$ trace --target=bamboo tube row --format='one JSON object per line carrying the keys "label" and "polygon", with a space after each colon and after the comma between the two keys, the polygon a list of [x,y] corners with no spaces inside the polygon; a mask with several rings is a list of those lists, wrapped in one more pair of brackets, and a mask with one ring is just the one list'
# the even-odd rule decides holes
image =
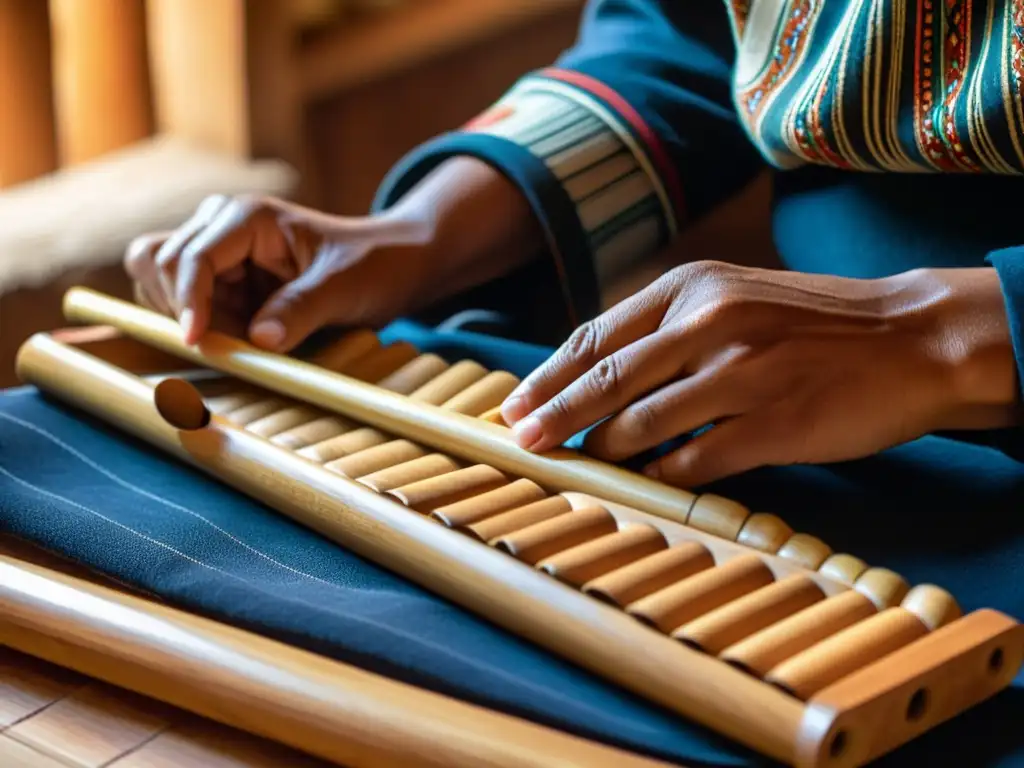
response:
{"label": "bamboo tube row", "polygon": [[214,415],[203,428],[184,432],[165,420],[171,408],[154,408],[154,385],[40,334],[23,344],[17,361],[20,378],[187,462],[356,552],[520,635],[694,721],[783,762],[793,764],[803,712],[802,702],[733,668],[657,633],[615,608],[592,599],[533,568],[465,536],[458,536],[425,516],[412,513],[395,498],[370,489]]}
{"label": "bamboo tube row", "polygon": [[[396,500],[435,521],[480,540],[698,650],[707,652],[804,700],[838,679],[960,616],[958,605],[948,593],[929,584],[912,589],[897,573],[869,566],[853,556],[835,553],[817,538],[794,532],[774,515],[752,515],[741,504],[710,495],[695,498],[682,527],[595,496],[552,494],[531,479],[512,476],[488,464],[469,462],[254,385],[228,377],[198,383],[207,410],[241,428],[297,452],[299,456]],[[477,418],[492,413],[519,382],[514,376],[465,359],[450,365],[434,354],[422,355],[406,342],[383,346],[373,332],[358,330],[318,353],[314,365],[404,396],[410,401]]]}
{"label": "bamboo tube row", "polygon": [[[486,464],[462,462],[405,439],[370,428],[230,378],[201,380],[195,394],[177,388],[188,385],[174,379],[157,385],[157,405],[169,412],[191,402],[194,409],[206,408],[233,425],[288,448],[312,462],[396,500],[416,512],[504,552],[698,650],[709,653],[804,700],[848,674],[959,617],[959,609],[949,593],[928,584],[911,589],[901,577],[885,569],[869,567],[848,555],[826,556],[795,544],[811,537],[763,535],[763,540],[781,539],[779,550],[792,553],[789,558],[734,544],[748,516],[740,505],[720,499],[699,499],[689,519],[701,526],[695,530],[584,494],[549,494],[533,480],[512,477]],[[325,350],[319,358],[341,373],[358,378],[371,374],[379,384],[444,408],[476,401],[464,414],[481,417],[519,383],[509,373],[491,373],[475,362],[463,361],[451,366],[433,355],[418,355],[404,343],[381,347],[373,334],[359,331]],[[831,560],[828,578],[811,569]]]}
{"label": "bamboo tube row", "polygon": [[[327,465],[341,455],[396,434],[460,460],[486,464],[514,476],[529,479],[550,492],[570,490],[588,493],[787,560],[850,586],[869,570],[867,564],[851,555],[837,554],[817,537],[795,532],[775,514],[754,513],[735,502],[708,494],[699,496],[564,449],[537,456],[518,448],[500,419],[499,404],[518,382],[508,372],[490,372],[472,360],[449,363],[432,354],[421,354],[406,342],[384,347],[372,331],[354,331],[321,352],[311,361],[302,362],[263,352],[241,341],[214,333],[194,348],[184,344],[178,323],[145,309],[83,288],[73,288],[65,295],[64,312],[70,322],[113,326],[141,343],[240,379],[241,383],[227,379],[203,391],[212,412],[230,416],[234,423],[247,424],[259,417],[269,417],[262,425],[253,425],[263,434],[272,433],[272,440]],[[339,434],[347,424],[359,424],[363,429],[351,437]],[[287,412],[270,419],[285,401],[295,404]],[[323,414],[310,423],[301,424],[304,412]],[[280,422],[291,419],[294,423],[278,432]]]}
{"label": "bamboo tube row", "polygon": [[[175,439],[161,433],[159,443],[266,502],[278,482],[311,482],[310,505],[324,505],[320,496],[336,478],[356,494],[355,509],[372,518],[383,513],[380,502],[419,513],[388,521],[402,531],[415,520],[456,531],[561,584],[666,639],[677,640],[673,669],[683,665],[702,680],[699,697],[725,683],[730,690],[699,704],[666,696],[667,685],[626,670],[584,643],[567,646],[530,610],[525,627],[479,592],[467,593],[465,584],[443,583],[443,575],[416,570],[415,580],[454,599],[552,649],[771,756],[793,764],[858,764],[866,748],[836,750],[862,722],[846,723],[842,735],[827,727],[839,711],[822,716],[819,701],[870,678],[876,698],[894,695],[868,673],[933,637],[932,647],[945,647],[980,624],[988,627],[985,643],[1010,631],[1001,619],[976,613],[964,620],[951,595],[929,584],[911,588],[898,574],[831,551],[821,540],[794,532],[775,516],[753,514],[734,502],[711,496],[694,497],[682,524],[580,488],[554,465],[482,462],[457,449],[458,434],[480,428],[484,444],[503,431],[496,407],[518,382],[509,373],[488,371],[471,360],[450,364],[403,343],[382,347],[374,334],[358,331],[324,351],[309,367],[325,376],[319,402],[305,399],[304,364],[278,360],[277,387],[261,388],[255,371],[274,368],[268,358],[251,367],[249,357],[262,355],[215,338],[213,345],[231,344],[215,369],[247,371],[248,382],[223,376],[189,383],[176,379],[161,380],[149,396],[169,424],[185,430]],[[66,365],[102,388],[115,379],[120,389],[132,390],[140,380],[108,367],[85,373],[97,362],[45,339],[33,339],[22,352],[25,377],[43,387],[62,387],[45,369]],[[362,552],[363,541],[304,507],[296,509],[294,490],[273,506],[389,567],[406,547]],[[277,450],[305,466],[286,464],[285,476],[256,489],[233,475],[250,451]],[[171,328],[141,314],[123,322],[139,337],[173,354],[183,354]],[[75,318],[110,322],[105,298],[87,294],[69,298]],[[384,412],[394,394],[411,404],[404,415],[427,414],[432,428],[416,432]],[[781,730],[764,728],[766,699],[754,691],[784,691]],[[103,407],[105,417],[138,434],[141,419],[94,399],[84,407]],[[912,728],[899,722],[876,747],[884,752],[909,737]],[[650,632],[616,647],[625,654],[647,654]],[[332,381],[358,403],[328,404]],[[750,706],[729,716],[725,707],[741,690]],[[588,463],[583,478],[596,479],[603,465]],[[974,692],[993,690],[1000,680],[987,678]],[[535,593],[532,585],[525,594],[560,610]],[[380,395],[367,406],[362,397],[369,391]],[[209,349],[190,353],[201,364]],[[541,474],[520,475],[523,464]],[[640,499],[659,498],[641,488]],[[497,562],[482,561],[489,574]],[[739,669],[740,677],[717,677]],[[941,663],[967,663],[951,656]],[[363,412],[376,418],[368,427]]]}

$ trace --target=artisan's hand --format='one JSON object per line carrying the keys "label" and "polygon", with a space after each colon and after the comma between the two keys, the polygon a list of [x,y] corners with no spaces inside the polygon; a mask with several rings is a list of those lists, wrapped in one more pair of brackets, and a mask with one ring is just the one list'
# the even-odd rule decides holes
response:
{"label": "artisan's hand", "polygon": [[609,416],[587,436],[586,451],[610,461],[619,461],[713,423],[713,427],[648,466],[647,473],[677,485],[695,486],[761,466],[839,461],[860,457],[939,429],[1003,427],[1014,420],[1016,393],[1014,361],[1000,288],[994,269],[922,270],[879,280],[858,280],[738,267],[704,261],[679,268],[586,325],[508,398],[502,410],[521,447],[542,452]]}
{"label": "artisan's hand", "polygon": [[407,285],[387,273],[388,262],[397,267],[398,247],[424,245],[428,238],[425,225],[401,220],[333,217],[271,198],[232,198],[213,196],[200,205],[191,219],[173,233],[141,237],[131,244],[125,268],[136,282],[138,300],[154,309],[180,318],[188,343],[194,343],[211,326],[211,316],[216,309],[222,321],[252,321],[248,333],[260,345],[272,349],[289,348],[318,327],[334,321],[356,320],[374,323],[405,296],[399,290]]}
{"label": "artisan's hand", "polygon": [[136,300],[152,309],[179,318],[188,344],[196,342],[210,327],[240,335],[246,333],[255,345],[285,353],[313,332],[328,324],[375,327],[441,298],[506,272],[537,253],[540,236],[528,207],[515,188],[489,166],[469,158],[456,158],[442,165],[388,211],[371,217],[338,217],[276,199],[211,197],[199,206],[192,218],[173,232],[146,235],[133,242],[125,258],[126,269],[135,282]]}

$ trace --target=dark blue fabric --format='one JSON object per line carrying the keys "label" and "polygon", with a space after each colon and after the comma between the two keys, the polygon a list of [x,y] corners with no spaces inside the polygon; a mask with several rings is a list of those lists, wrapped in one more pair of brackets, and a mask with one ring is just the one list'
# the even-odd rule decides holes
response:
{"label": "dark blue fabric", "polygon": [[[0,395],[0,528],[163,596],[186,608],[410,682],[585,735],[690,765],[756,765],[760,760],[484,622],[328,542],[267,509],[91,419],[24,389]],[[966,609],[995,606],[1017,617],[1024,615],[1024,517],[1021,513],[1024,467],[993,450],[931,437],[871,459],[828,468],[798,468],[757,472],[712,488],[760,510],[777,512],[796,527],[820,535],[834,546],[905,574],[912,581],[933,581],[953,590]],[[1024,740],[1011,723],[1024,721],[1024,678],[1012,690],[884,761],[882,765],[1007,766],[1022,764]],[[406,338],[425,349],[525,374],[550,353],[546,349],[462,333],[436,334],[409,323],[399,323],[385,330],[384,339]]]}

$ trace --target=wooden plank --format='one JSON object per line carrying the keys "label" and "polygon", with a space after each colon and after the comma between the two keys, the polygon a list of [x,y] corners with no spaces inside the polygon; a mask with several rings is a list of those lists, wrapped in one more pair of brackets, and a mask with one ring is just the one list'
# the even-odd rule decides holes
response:
{"label": "wooden plank", "polygon": [[78,674],[30,657],[6,648],[0,648],[0,729],[13,725],[45,709],[86,685],[89,679]]}
{"label": "wooden plank", "polygon": [[[100,765],[122,768],[179,768],[186,765],[207,768],[269,768],[286,765],[292,768],[321,768],[328,764],[277,744],[190,714],[5,647],[0,647],[0,767],[5,768],[61,768]],[[83,577],[84,570],[8,535],[0,535],[0,552]]]}
{"label": "wooden plank", "polygon": [[182,766],[202,766],[206,768],[268,768],[285,765],[295,768],[320,768],[329,765],[283,746],[200,718],[121,689],[106,685],[60,667],[5,648],[0,648],[0,765],[4,768],[59,768],[101,765],[122,768],[178,768]]}
{"label": "wooden plank", "polygon": [[183,766],[201,766],[205,768],[277,768],[282,765],[291,768],[325,768],[328,764],[284,747],[231,729],[196,719],[166,731],[141,747],[110,764],[110,768],[179,768]]}
{"label": "wooden plank", "polygon": [[59,759],[87,768],[100,768],[128,752],[138,748],[166,729],[180,715],[174,710],[151,700],[97,683],[92,683],[11,727],[5,732],[10,737]]}
{"label": "wooden plank", "polygon": [[[308,110],[308,144],[316,159],[317,178],[320,182],[320,206],[332,212],[358,215],[368,210],[382,178],[400,157],[417,145],[458,126],[484,110],[524,73],[550,64],[573,41],[578,25],[578,13],[572,5],[561,0],[552,4],[562,8],[494,33],[490,38],[475,45],[467,43],[457,49],[429,48],[413,67],[405,67],[388,78],[366,70],[355,87],[337,92]],[[338,56],[345,52],[343,30],[339,27]],[[394,12],[397,25],[399,15],[413,12],[411,8]],[[444,98],[437,98],[438,86],[445,88]],[[363,45],[355,34],[350,44]],[[407,55],[403,51],[395,51],[396,58]],[[347,78],[345,69],[337,71]]]}
{"label": "wooden plank", "polygon": [[5,768],[68,768],[67,764],[63,763],[24,744],[0,734],[0,764]]}
{"label": "wooden plank", "polygon": [[370,13],[352,20],[343,18],[331,29],[320,33],[302,48],[299,63],[299,75],[303,96],[308,100],[318,100],[331,96],[344,89],[387,77],[416,66],[425,60],[485,41],[533,21],[583,7],[581,0],[420,0],[396,8]]}

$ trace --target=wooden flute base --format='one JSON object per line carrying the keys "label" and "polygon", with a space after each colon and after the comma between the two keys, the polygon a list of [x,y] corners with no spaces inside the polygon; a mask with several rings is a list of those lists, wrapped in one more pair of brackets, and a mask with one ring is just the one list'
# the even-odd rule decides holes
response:
{"label": "wooden flute base", "polygon": [[[789,765],[827,768],[863,765],[994,694],[1012,681],[1024,656],[1024,627],[1011,617],[983,609],[962,617],[952,597],[934,585],[911,586],[894,573],[832,550],[813,536],[795,533],[775,516],[754,514],[727,500],[658,487],[587,459],[531,457],[510,447],[505,428],[484,420],[491,405],[479,381],[504,389],[508,384],[493,372],[453,386],[466,369],[460,362],[434,372],[419,369],[435,362],[408,349],[375,347],[364,334],[362,357],[352,357],[349,343],[337,368],[296,363],[219,338],[199,350],[184,347],[173,324],[87,294],[69,299],[76,320],[119,324],[141,347],[161,349],[178,362],[166,371],[182,370],[181,359],[228,374],[221,386],[202,393],[187,381],[156,386],[124,369],[131,350],[108,339],[38,337],[25,345],[19,363],[25,380],[180,458],[360,554],[643,696]],[[397,396],[396,369],[414,377],[439,405]],[[488,464],[460,465],[479,448]]]}

